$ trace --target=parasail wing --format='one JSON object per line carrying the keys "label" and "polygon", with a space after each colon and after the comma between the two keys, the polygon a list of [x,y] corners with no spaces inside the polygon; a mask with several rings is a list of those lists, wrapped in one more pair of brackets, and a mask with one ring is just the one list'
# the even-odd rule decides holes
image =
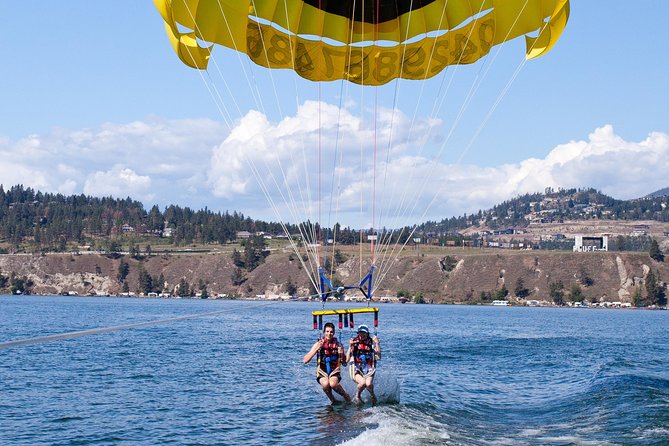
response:
{"label": "parasail wing", "polygon": [[491,0],[196,0],[153,0],[166,23],[168,35],[177,54],[185,64],[195,68],[206,69],[213,43],[224,46],[248,55],[255,63],[265,67],[290,69],[307,79],[315,81],[329,81],[341,79],[364,85],[382,85],[396,78],[423,79],[434,76],[451,64],[471,64],[488,53],[492,47],[522,35],[526,36],[526,57],[531,58],[540,56],[550,50],[559,38],[567,22],[569,10],[569,0],[539,0],[513,1]]}

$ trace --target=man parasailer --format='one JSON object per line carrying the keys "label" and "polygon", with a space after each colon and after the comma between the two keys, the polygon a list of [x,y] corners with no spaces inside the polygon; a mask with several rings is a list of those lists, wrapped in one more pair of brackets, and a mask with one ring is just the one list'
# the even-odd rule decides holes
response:
{"label": "man parasailer", "polygon": [[350,340],[349,347],[346,356],[346,362],[354,361],[352,365],[354,369],[352,377],[357,384],[357,390],[354,402],[361,403],[361,394],[366,388],[370,395],[372,404],[376,404],[376,396],[374,392],[374,376],[376,369],[376,360],[380,359],[381,351],[378,337],[375,335],[371,337],[367,325],[360,325],[357,332],[357,336]]}
{"label": "man parasailer", "polygon": [[329,322],[324,325],[323,336],[312,347],[303,359],[304,364],[309,363],[317,355],[317,367],[316,378],[318,382],[322,387],[324,392],[332,403],[336,402],[333,394],[333,390],[343,397],[346,402],[351,402],[351,398],[341,385],[341,366],[346,364],[343,347],[335,336],[335,327],[333,323]]}

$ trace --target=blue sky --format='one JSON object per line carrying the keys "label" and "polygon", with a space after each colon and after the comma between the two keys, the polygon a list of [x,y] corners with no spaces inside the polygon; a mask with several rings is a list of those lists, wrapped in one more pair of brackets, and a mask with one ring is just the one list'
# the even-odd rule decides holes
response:
{"label": "blue sky", "polygon": [[[425,84],[419,107],[419,82],[401,82],[399,108],[392,121],[393,143],[384,139],[391,123],[389,111],[397,86],[378,89],[378,154],[375,199],[370,150],[373,137],[373,88],[361,93],[352,86],[340,106],[340,83],[322,85],[318,104],[318,88],[286,72],[276,73],[278,103],[266,73],[252,67],[266,108],[259,110],[250,100],[240,64],[231,51],[215,48],[215,57],[235,95],[241,113],[234,112],[230,127],[224,122],[199,73],[180,64],[164,34],[162,21],[150,0],[118,0],[111,2],[73,0],[66,3],[25,0],[0,2],[0,16],[4,18],[5,43],[0,47],[0,183],[6,187],[19,182],[45,191],[134,197],[150,206],[171,204],[217,210],[237,210],[257,218],[293,220],[308,217],[326,222],[336,219],[350,225],[395,225],[470,213],[526,192],[542,191],[546,187],[595,187],[617,198],[634,198],[669,185],[665,177],[669,167],[669,89],[666,81],[669,62],[669,42],[664,31],[669,2],[656,0],[634,2],[572,1],[568,28],[554,49],[544,57],[526,63],[488,120],[484,119],[523,58],[524,44],[520,39],[480,64],[460,68]],[[320,136],[324,149],[319,207],[317,167],[313,148],[318,139],[317,120],[319,109],[324,125]],[[439,115],[428,116],[440,84],[454,79]],[[486,74],[462,119],[457,119],[465,90]],[[217,77],[212,84],[223,91],[224,83]],[[266,198],[270,197],[277,213],[271,212]],[[235,110],[231,98],[224,103]],[[331,124],[339,120],[339,133]]]}

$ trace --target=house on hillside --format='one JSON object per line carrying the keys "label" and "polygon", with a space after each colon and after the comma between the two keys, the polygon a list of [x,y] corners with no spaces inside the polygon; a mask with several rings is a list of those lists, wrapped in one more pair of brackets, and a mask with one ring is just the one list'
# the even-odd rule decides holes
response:
{"label": "house on hillside", "polygon": [[246,231],[238,231],[236,234],[236,238],[239,239],[249,239],[252,235],[250,232]]}

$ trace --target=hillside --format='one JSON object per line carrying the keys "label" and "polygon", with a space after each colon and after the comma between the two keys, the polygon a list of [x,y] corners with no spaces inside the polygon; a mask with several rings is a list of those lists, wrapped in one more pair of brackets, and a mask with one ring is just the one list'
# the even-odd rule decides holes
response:
{"label": "hillside", "polygon": [[[504,285],[512,294],[520,277],[530,292],[528,299],[549,301],[549,284],[559,281],[563,283],[566,295],[574,284],[579,284],[586,299],[594,301],[630,301],[636,287],[645,292],[644,283],[650,270],[661,279],[669,279],[669,264],[652,260],[646,253],[564,253],[531,251],[451,250],[445,249],[417,254],[413,252],[397,259],[388,270],[376,296],[396,296],[402,289],[413,295],[420,292],[427,300],[437,302],[477,302],[483,293],[493,293]],[[139,276],[142,269],[155,277],[164,276],[164,290],[172,293],[182,278],[192,286],[201,282],[206,283],[210,296],[222,293],[243,297],[286,294],[286,284],[290,281],[297,286],[299,296],[309,295],[309,282],[298,261],[292,260],[288,252],[275,252],[267,257],[266,262],[250,272],[245,272],[245,280],[240,286],[233,286],[231,278],[235,269],[229,254],[154,255],[141,261],[125,257],[115,259],[96,254],[78,255],[61,254],[45,255],[0,255],[0,271],[7,277],[13,274],[33,282],[32,293],[60,294],[75,291],[80,294],[116,294],[121,292],[122,286],[116,278],[122,260],[130,265],[127,281],[131,291],[139,290]],[[357,281],[360,269],[359,261],[353,258],[337,267],[337,276],[348,283]],[[445,267],[448,262],[439,262],[447,256],[453,259],[453,265]]]}
{"label": "hillside", "polygon": [[[44,193],[20,186],[13,186],[6,191],[0,184],[0,253],[47,253],[89,250],[100,251],[129,251],[140,244],[159,250],[200,246],[224,246],[238,241],[240,232],[286,238],[285,230],[293,237],[308,238],[308,234],[321,234],[321,240],[334,239],[341,245],[355,245],[361,239],[358,229],[335,225],[331,228],[321,228],[309,222],[284,227],[279,223],[254,220],[238,212],[216,212],[206,209],[196,211],[171,205],[162,211],[155,205],[148,212],[140,202],[130,199],[102,198]],[[462,245],[465,238],[472,246],[491,246],[485,238],[498,232],[531,233],[537,237],[514,237],[537,249],[570,249],[558,244],[547,244],[541,236],[565,235],[569,231],[554,231],[556,225],[572,223],[585,228],[579,232],[591,232],[590,227],[594,225],[611,227],[602,231],[616,236],[645,235],[662,238],[669,229],[669,197],[658,191],[647,197],[634,200],[617,200],[593,189],[566,189],[553,190],[548,187],[544,193],[526,194],[501,203],[487,210],[468,215],[421,223],[414,228],[389,228],[381,235],[403,243],[408,238],[420,238],[422,243],[443,245],[450,244]],[[640,243],[635,240],[619,240],[614,251],[646,250],[648,241]],[[640,222],[651,229],[623,228]],[[317,240],[304,240],[313,244]]]}

